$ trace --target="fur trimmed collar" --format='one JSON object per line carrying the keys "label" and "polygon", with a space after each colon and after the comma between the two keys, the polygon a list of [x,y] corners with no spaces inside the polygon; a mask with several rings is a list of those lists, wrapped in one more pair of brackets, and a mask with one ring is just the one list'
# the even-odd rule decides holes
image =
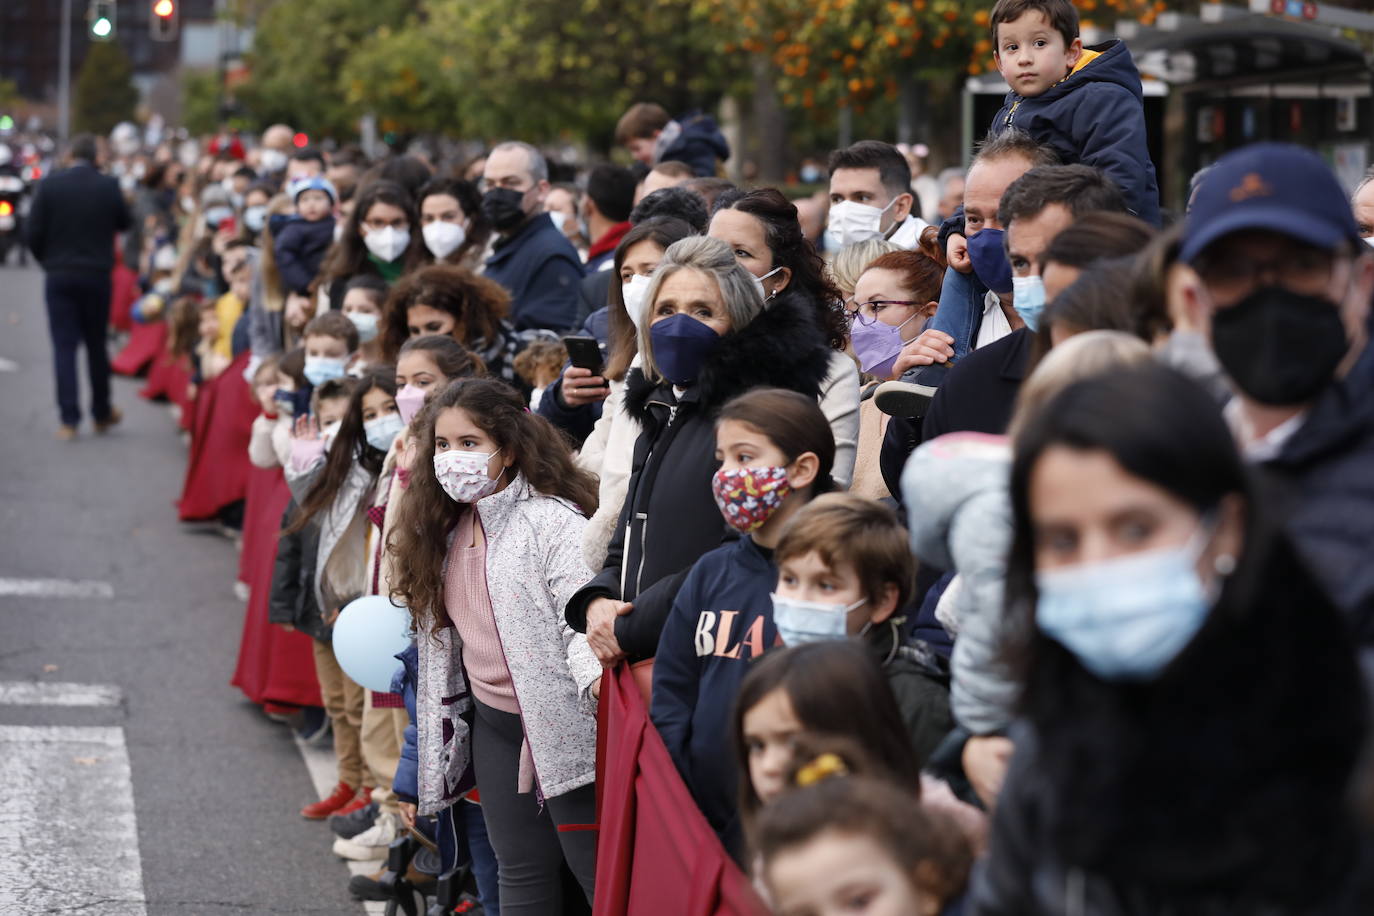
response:
{"label": "fur trimmed collar", "polygon": [[[778,387],[795,391],[813,398],[819,398],[822,385],[829,372],[831,352],[811,301],[801,294],[789,291],[776,298],[743,329],[725,336],[717,349],[708,359],[694,388],[695,400],[709,416],[731,398],[755,387]],[[635,368],[627,375],[625,405],[627,413],[643,422],[646,418],[649,401],[656,391],[665,390],[671,395],[671,383],[656,383],[646,378],[642,368]]]}

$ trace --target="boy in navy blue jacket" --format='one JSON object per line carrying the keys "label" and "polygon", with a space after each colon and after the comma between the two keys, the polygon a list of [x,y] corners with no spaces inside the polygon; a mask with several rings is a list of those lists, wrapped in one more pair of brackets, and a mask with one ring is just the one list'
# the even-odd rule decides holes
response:
{"label": "boy in navy blue jacket", "polygon": [[1140,75],[1124,42],[1117,39],[1093,49],[1083,49],[1076,10],[1068,0],[998,0],[991,13],[990,26],[996,66],[1012,89],[990,128],[991,137],[1013,127],[1028,132],[1038,143],[1053,148],[1064,164],[1082,163],[1099,169],[1121,189],[1132,212],[1153,225],[1160,225],[1158,184],[1147,146]]}

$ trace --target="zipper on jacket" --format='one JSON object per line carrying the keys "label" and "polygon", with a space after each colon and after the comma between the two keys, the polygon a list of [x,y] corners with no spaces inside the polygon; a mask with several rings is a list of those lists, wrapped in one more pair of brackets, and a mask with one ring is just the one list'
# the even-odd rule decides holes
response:
{"label": "zipper on jacket", "polygon": [[[645,554],[648,514],[644,512],[637,512],[636,517],[639,523],[639,549],[638,566],[635,577],[635,593],[637,598],[642,589],[642,574],[645,562]],[[622,588],[622,595],[625,593]]]}
{"label": "zipper on jacket", "polygon": [[1014,115],[1017,109],[1023,100],[1019,98],[1014,102],[1007,115],[1004,122],[1004,126],[1010,126],[1012,123]]}

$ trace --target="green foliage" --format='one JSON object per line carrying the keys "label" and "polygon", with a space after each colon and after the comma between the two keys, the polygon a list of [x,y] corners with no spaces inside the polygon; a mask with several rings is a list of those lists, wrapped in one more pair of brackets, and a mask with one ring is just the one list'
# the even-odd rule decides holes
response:
{"label": "green foliage", "polygon": [[0,112],[4,112],[18,105],[21,100],[19,94],[17,81],[9,79],[0,79]]}
{"label": "green foliage", "polygon": [[182,124],[194,135],[212,134],[218,129],[220,118],[219,80],[214,70],[188,72],[182,75],[181,87]]}
{"label": "green foliage", "polygon": [[106,135],[120,122],[134,120],[139,94],[132,81],[132,65],[123,50],[117,42],[97,42],[90,45],[73,89],[72,126],[75,131]]}
{"label": "green foliage", "polygon": [[348,64],[357,47],[389,24],[400,22],[418,5],[418,0],[283,0],[267,8],[257,23],[253,51],[248,60],[251,76],[248,82],[236,90],[236,96],[260,128],[279,121],[314,135],[353,136],[360,111],[345,100],[341,84],[347,77]]}

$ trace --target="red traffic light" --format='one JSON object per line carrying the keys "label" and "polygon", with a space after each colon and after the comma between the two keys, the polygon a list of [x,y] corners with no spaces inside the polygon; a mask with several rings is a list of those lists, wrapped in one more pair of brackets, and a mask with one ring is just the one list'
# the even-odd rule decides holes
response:
{"label": "red traffic light", "polygon": [[162,18],[166,18],[175,14],[175,5],[174,0],[156,0],[152,8],[153,14]]}
{"label": "red traffic light", "polygon": [[309,142],[308,135],[302,132],[297,132],[293,138],[293,145],[298,148],[302,148],[307,146]]}

